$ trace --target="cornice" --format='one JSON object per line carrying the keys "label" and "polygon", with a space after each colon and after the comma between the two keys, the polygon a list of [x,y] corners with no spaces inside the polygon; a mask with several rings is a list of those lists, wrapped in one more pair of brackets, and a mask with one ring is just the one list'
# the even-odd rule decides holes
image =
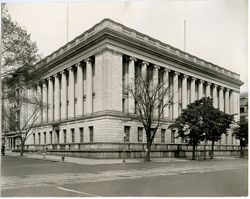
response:
{"label": "cornice", "polygon": [[[65,59],[69,56],[77,53],[80,49],[85,48],[89,46],[91,42],[97,42],[109,35],[118,35],[118,41],[123,39],[128,43],[132,43],[135,45],[139,45],[143,48],[147,50],[154,51],[163,54],[173,61],[180,63],[185,66],[186,64],[189,68],[193,68],[195,70],[201,70],[211,75],[211,73],[215,74],[219,77],[224,77],[225,81],[231,80],[241,86],[243,82],[240,81],[238,74],[206,61],[190,54],[182,51],[176,48],[162,42],[123,25],[113,21],[109,19],[105,19],[97,24],[54,52],[46,57],[38,63],[38,66],[47,66],[52,65],[60,60]],[[148,45],[151,48],[147,48]]]}

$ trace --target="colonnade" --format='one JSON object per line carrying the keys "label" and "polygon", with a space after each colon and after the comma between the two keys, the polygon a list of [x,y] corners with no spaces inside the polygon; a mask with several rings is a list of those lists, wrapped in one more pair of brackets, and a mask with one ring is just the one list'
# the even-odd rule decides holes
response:
{"label": "colonnade", "polygon": [[[76,64],[45,79],[37,85],[37,92],[41,95],[44,106],[40,118],[38,119],[38,123],[44,123],[62,120],[71,119],[75,117],[81,116],[85,114],[93,114],[93,61],[89,58],[81,62]],[[86,103],[86,109],[84,109],[84,103]],[[83,77],[86,76],[86,78]]]}
{"label": "colonnade", "polygon": [[[200,79],[190,76],[186,74],[171,70],[167,68],[151,64],[145,61],[138,61],[135,57],[130,57],[128,65],[128,82],[130,85],[134,83],[136,67],[141,66],[141,73],[142,77],[146,75],[147,71],[147,67],[153,67],[153,82],[159,81],[159,74],[162,73],[163,81],[166,87],[169,87],[169,94],[165,96],[164,103],[168,102],[170,97],[174,98],[173,99],[173,104],[165,108],[164,113],[164,117],[170,118],[172,119],[177,118],[180,112],[178,108],[184,108],[190,103],[194,102],[194,101],[203,97],[210,97],[213,99],[213,103],[214,107],[226,113],[233,114],[239,114],[239,92],[211,82],[205,80],[201,78]],[[128,113],[135,113],[135,102],[133,97],[131,93],[128,93]],[[239,115],[236,115],[234,119],[239,120]]]}

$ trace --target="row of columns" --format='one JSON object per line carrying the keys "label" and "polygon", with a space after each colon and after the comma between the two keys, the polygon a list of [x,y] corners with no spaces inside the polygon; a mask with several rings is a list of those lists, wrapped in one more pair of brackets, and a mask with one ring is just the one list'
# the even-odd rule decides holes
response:
{"label": "row of columns", "polygon": [[[93,61],[89,58],[83,61],[87,64],[78,63],[74,66],[72,66],[44,80],[41,85],[40,82],[37,86],[37,92],[41,95],[44,106],[42,111],[41,116],[38,122],[43,122],[43,123],[62,120],[73,118],[76,116],[83,116],[84,113],[89,114],[93,114],[93,82],[92,78],[93,74]],[[83,68],[86,67],[86,109],[84,112],[84,97]],[[76,73],[77,83],[75,87],[75,69]],[[68,86],[67,83],[67,72],[68,74]]]}
{"label": "row of columns", "polygon": [[[173,71],[169,69],[163,69],[163,82],[166,82],[165,87],[170,87],[170,94],[165,96],[164,103],[169,102],[169,97],[173,96],[172,118],[177,118],[178,114],[179,102],[181,102],[183,108],[187,107],[188,101],[192,104],[197,98],[199,99],[203,97],[204,93],[206,97],[213,97],[212,98],[214,107],[226,113],[235,114],[239,114],[239,93],[235,91],[209,82],[205,82],[204,80],[191,77],[190,88],[190,102],[188,99],[188,80],[189,76],[185,74],[180,74],[179,72]],[[128,75],[129,81],[127,82],[131,85],[134,84],[135,74],[135,63],[137,59],[133,57],[130,57],[128,67]],[[135,102],[131,93],[128,93],[128,99],[129,113],[135,113]],[[154,84],[158,84],[158,79],[159,71],[160,67],[155,65],[153,69],[153,80]],[[146,76],[147,72],[147,66],[149,66],[149,62],[141,61],[141,77]],[[164,111],[164,117],[170,117],[171,119],[171,114],[169,112],[170,110],[167,106]],[[178,83],[181,76],[181,90],[182,96],[180,100],[179,98],[178,91],[179,87]],[[173,85],[169,85],[170,81],[169,80],[171,74],[173,78]],[[196,94],[196,82],[198,86],[197,96]],[[239,120],[239,116],[237,115],[235,120]],[[205,93],[203,90],[203,85],[205,85]],[[213,91],[211,96],[211,87],[213,87]],[[219,100],[217,95],[219,91]]]}

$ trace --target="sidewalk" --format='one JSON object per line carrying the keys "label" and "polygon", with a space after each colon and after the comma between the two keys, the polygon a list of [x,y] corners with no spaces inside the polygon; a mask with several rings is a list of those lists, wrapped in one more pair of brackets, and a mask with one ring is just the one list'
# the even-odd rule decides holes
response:
{"label": "sidewalk", "polygon": [[[62,156],[48,155],[42,156],[44,155],[36,153],[30,154],[24,153],[24,156],[22,157],[37,159],[52,161],[64,162],[71,163],[87,165],[94,165],[113,164],[124,164],[122,159],[93,159],[85,158],[69,157],[65,157],[64,161],[62,161]],[[186,159],[172,158],[151,158],[151,161],[154,162],[171,162],[190,161]],[[126,163],[144,163],[144,159],[137,159],[133,158],[135,159],[126,159]],[[9,156],[20,156],[20,154],[16,152],[6,152],[6,155]]]}

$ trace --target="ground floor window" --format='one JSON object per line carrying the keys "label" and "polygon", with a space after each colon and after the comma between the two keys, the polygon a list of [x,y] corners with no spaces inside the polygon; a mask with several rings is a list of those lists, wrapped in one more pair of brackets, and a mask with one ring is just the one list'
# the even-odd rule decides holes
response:
{"label": "ground floor window", "polygon": [[93,142],[94,140],[93,127],[94,126],[90,126],[89,129],[90,142]]}
{"label": "ground floor window", "polygon": [[46,132],[44,132],[44,144],[46,144]]}
{"label": "ground floor window", "polygon": [[143,140],[143,128],[142,127],[138,127],[138,142],[142,142]]}
{"label": "ground floor window", "polygon": [[42,134],[38,133],[38,143],[41,144],[41,135]]}
{"label": "ground floor window", "polygon": [[73,140],[71,140],[73,144],[75,141],[75,134],[74,129],[71,129],[71,138]]}
{"label": "ground floor window", "polygon": [[175,143],[175,130],[172,130],[171,133],[171,143]]}
{"label": "ground floor window", "polygon": [[84,136],[83,133],[83,128],[81,128],[83,127],[79,128],[80,134],[80,142],[83,142],[84,137],[82,136]]}
{"label": "ground floor window", "polygon": [[35,133],[33,133],[33,142],[35,145]]}
{"label": "ground floor window", "polygon": [[50,143],[52,144],[53,139],[52,136],[52,131],[50,131]]}
{"label": "ground floor window", "polygon": [[165,139],[166,130],[165,129],[161,129],[161,143],[165,143],[166,140]]}
{"label": "ground floor window", "polygon": [[67,137],[66,133],[66,129],[63,130],[64,139],[64,143],[66,143],[67,139],[66,135]]}
{"label": "ground floor window", "polygon": [[130,142],[130,127],[129,126],[125,126],[124,128],[125,140],[126,142]]}

